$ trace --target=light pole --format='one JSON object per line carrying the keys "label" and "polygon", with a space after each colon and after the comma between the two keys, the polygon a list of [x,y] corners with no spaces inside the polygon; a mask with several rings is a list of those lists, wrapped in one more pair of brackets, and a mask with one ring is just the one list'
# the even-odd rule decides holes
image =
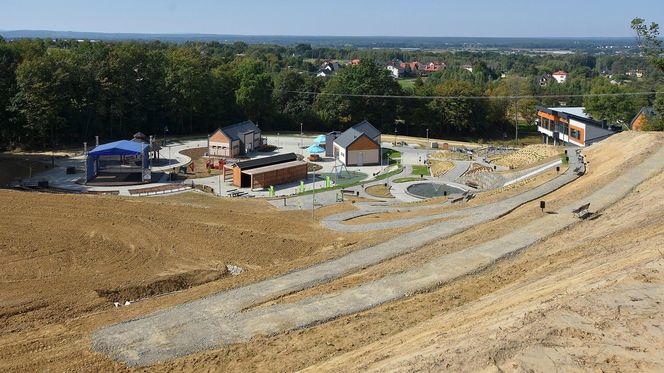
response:
{"label": "light pole", "polygon": [[313,179],[313,183],[312,202],[312,220],[315,220],[315,191],[316,174],[314,173],[312,173]]}
{"label": "light pole", "polygon": [[519,99],[515,98],[515,145],[518,146],[518,100]]}
{"label": "light pole", "polygon": [[168,155],[169,153],[168,160],[169,177],[169,181],[173,180],[172,179],[172,170],[170,169],[171,163],[171,147],[169,144],[168,149]]}
{"label": "light pole", "polygon": [[426,130],[427,144],[429,150],[431,147],[430,141],[429,138],[429,130],[428,127]]}
{"label": "light pole", "polygon": [[303,123],[300,123],[301,130],[300,133],[300,148],[302,154],[303,144]]}

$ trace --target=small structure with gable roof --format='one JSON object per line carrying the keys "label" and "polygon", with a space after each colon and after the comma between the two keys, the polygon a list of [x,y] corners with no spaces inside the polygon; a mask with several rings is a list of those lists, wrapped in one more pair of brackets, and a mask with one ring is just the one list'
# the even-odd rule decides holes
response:
{"label": "small structure with gable roof", "polygon": [[333,149],[334,157],[346,166],[358,166],[377,165],[381,164],[381,132],[366,120],[353,126],[337,137],[334,141]]}
{"label": "small structure with gable roof", "polygon": [[630,123],[629,128],[630,130],[639,131],[643,130],[644,125],[645,125],[655,117],[656,113],[652,107],[643,107]]}
{"label": "small structure with gable roof", "polygon": [[253,151],[262,144],[261,130],[251,121],[240,122],[220,129],[208,136],[208,153],[210,156],[223,157],[236,157]]}

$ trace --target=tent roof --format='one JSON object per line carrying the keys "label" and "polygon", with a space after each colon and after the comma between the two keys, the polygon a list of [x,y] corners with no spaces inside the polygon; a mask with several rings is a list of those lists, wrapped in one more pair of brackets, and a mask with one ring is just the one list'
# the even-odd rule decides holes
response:
{"label": "tent roof", "polygon": [[93,156],[106,156],[129,155],[138,155],[143,153],[146,148],[149,148],[149,145],[142,143],[125,140],[114,142],[100,145],[96,147],[87,154]]}
{"label": "tent roof", "polygon": [[322,143],[326,142],[327,138],[326,135],[320,135],[315,138],[314,143]]}
{"label": "tent roof", "polygon": [[314,154],[318,154],[326,152],[324,151],[326,150],[317,145],[313,145],[308,148],[307,149],[308,152]]}

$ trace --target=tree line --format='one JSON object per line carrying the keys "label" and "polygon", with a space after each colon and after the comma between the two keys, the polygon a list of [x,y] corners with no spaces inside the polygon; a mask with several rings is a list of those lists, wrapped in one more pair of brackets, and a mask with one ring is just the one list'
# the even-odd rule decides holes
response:
{"label": "tree line", "polygon": [[[126,138],[139,131],[159,136],[209,133],[218,127],[248,119],[254,120],[263,130],[299,130],[301,123],[309,132],[343,129],[366,118],[387,133],[399,132],[422,136],[427,129],[432,136],[473,136],[486,138],[505,135],[513,130],[514,120],[533,123],[536,105],[588,105],[603,118],[624,122],[653,99],[661,73],[648,67],[645,58],[630,56],[602,56],[574,55],[554,57],[488,52],[437,53],[424,51],[332,49],[299,45],[291,47],[260,45],[210,43],[112,42],[34,40],[0,41],[0,146],[7,148],[46,148],[91,142],[96,134],[105,141]],[[449,68],[404,85],[391,78],[384,64],[395,59],[407,61],[445,61]],[[609,100],[584,101],[583,97],[512,100],[510,96],[582,95],[591,92],[631,92],[645,90],[653,91],[652,96],[635,96],[615,103]],[[330,78],[316,77],[315,70],[327,58],[360,58],[360,65],[346,67]],[[645,79],[614,85],[602,73],[613,70],[616,76],[639,67],[648,72]],[[567,83],[539,85],[538,75],[566,68],[571,75]],[[472,65],[472,72],[461,68],[466,64]]]}

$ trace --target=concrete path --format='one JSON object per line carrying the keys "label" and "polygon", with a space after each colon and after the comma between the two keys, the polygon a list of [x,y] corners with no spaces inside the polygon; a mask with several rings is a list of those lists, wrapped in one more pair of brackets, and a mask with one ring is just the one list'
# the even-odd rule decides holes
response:
{"label": "concrete path", "polygon": [[344,224],[344,222],[357,217],[378,213],[415,211],[423,207],[411,208],[368,207],[364,204],[358,204],[360,210],[346,212],[328,216],[321,221],[322,225],[329,229],[344,232],[361,232],[400,228],[441,219],[454,219],[453,221],[441,223],[446,226],[454,226],[460,231],[467,229],[471,226],[489,221],[506,214],[524,204],[546,195],[573,181],[579,177],[573,170],[577,167],[584,167],[577,157],[571,157],[568,170],[556,178],[544,184],[525,192],[491,204],[455,211],[396,220],[358,224]]}
{"label": "concrete path", "polygon": [[[454,253],[441,256],[422,266],[399,274],[390,275],[354,288],[322,296],[309,297],[291,304],[279,304],[242,311],[252,306],[285,294],[319,285],[354,271],[415,249],[454,232],[457,224],[439,223],[422,230],[400,236],[381,244],[351,253],[346,256],[268,280],[231,290],[135,320],[101,329],[92,335],[94,348],[131,366],[142,366],[227,344],[245,342],[258,334],[269,335],[307,326],[370,308],[382,303],[401,298],[416,291],[433,287],[491,264],[497,259],[522,249],[576,222],[570,211],[586,202],[590,202],[592,210],[598,210],[609,206],[622,198],[636,186],[662,170],[664,162],[664,148],[587,198],[560,209],[557,214],[549,214],[500,238]],[[471,216],[460,219],[477,219]]]}

